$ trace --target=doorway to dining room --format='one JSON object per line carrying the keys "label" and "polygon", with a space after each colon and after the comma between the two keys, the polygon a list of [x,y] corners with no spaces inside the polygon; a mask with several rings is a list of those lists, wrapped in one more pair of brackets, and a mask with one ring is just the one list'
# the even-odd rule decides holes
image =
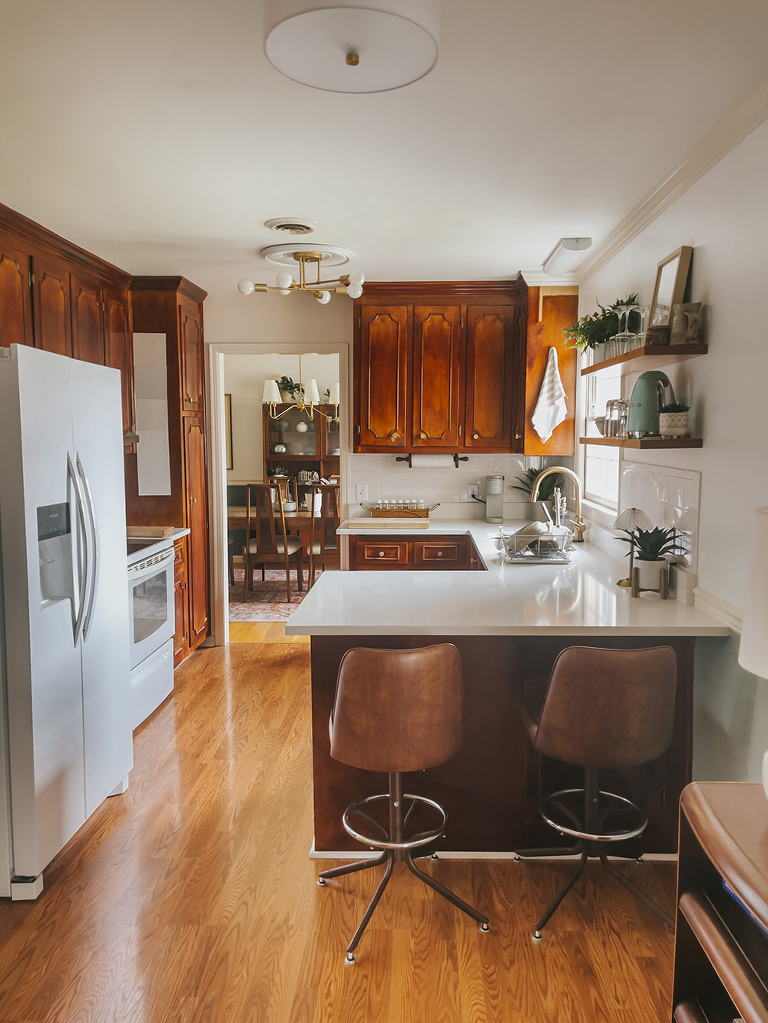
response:
{"label": "doorway to dining room", "polygon": [[[228,622],[285,622],[303,599],[309,584],[309,558],[311,511],[311,486],[323,480],[341,481],[341,408],[330,401],[337,398],[340,387],[340,357],[338,353],[278,352],[227,354],[223,356],[222,376],[226,467]],[[247,565],[245,557],[246,535],[246,496],[251,483],[277,483],[282,497],[289,549],[300,547],[302,590],[299,586],[297,557],[292,557],[287,579],[284,564]],[[272,380],[282,392],[280,405],[266,405],[262,399],[270,394]],[[316,389],[320,401],[310,410],[296,405],[296,400],[309,403]],[[251,501],[258,492],[251,486]]]}

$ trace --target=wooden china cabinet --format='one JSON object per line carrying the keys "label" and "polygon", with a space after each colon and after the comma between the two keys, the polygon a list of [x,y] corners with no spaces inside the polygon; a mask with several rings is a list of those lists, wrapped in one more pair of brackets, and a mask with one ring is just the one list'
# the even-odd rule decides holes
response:
{"label": "wooden china cabinet", "polygon": [[[438,282],[366,283],[364,295],[355,302],[354,339],[353,443],[355,452],[511,453],[573,455],[576,353],[565,348],[562,327],[577,317],[576,289],[529,289],[521,274],[514,280],[502,282]],[[558,350],[561,377],[569,399],[569,417],[545,445],[530,428],[530,419],[542,382],[549,348]]]}
{"label": "wooden china cabinet", "polygon": [[281,418],[275,419],[268,414],[267,407],[263,407],[264,480],[273,475],[288,475],[299,479],[297,500],[301,502],[309,485],[298,476],[302,472],[317,473],[318,477],[327,479],[340,473],[340,419],[325,417],[334,415],[334,406],[323,404],[315,407],[316,411],[313,419],[309,420],[305,412],[290,404],[276,405],[276,412]]}

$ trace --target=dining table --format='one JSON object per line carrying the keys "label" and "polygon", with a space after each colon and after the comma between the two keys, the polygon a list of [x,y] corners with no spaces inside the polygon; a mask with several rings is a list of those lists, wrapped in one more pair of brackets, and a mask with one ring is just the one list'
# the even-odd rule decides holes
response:
{"label": "dining table", "polygon": [[[309,549],[311,526],[311,516],[308,508],[299,508],[294,512],[284,512],[286,527],[289,534],[294,533],[298,535],[303,539],[305,552]],[[247,510],[245,505],[241,506],[228,506],[227,510],[228,526],[228,531],[239,530],[245,531],[247,523]]]}

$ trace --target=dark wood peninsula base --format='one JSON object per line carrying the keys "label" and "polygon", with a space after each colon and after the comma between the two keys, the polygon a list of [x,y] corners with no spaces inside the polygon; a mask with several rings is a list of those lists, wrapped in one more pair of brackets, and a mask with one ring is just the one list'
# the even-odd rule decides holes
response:
{"label": "dark wood peninsula base", "polygon": [[628,649],[669,644],[678,656],[678,681],[674,735],[666,755],[638,769],[601,773],[601,786],[634,800],[650,818],[647,832],[636,844],[636,852],[673,853],[677,852],[678,804],[683,787],[691,780],[692,744],[693,637],[596,637],[462,636],[311,636],[315,852],[359,851],[360,847],[342,828],[342,812],[352,801],[387,789],[387,777],[354,769],[330,758],[328,723],[334,698],[338,666],[345,651],[356,646],[405,648],[452,641],[461,653],[465,680],[465,746],[459,754],[443,765],[405,778],[405,789],[435,799],[447,810],[449,824],[443,848],[447,851],[508,853],[518,848],[556,845],[554,832],[542,822],[538,812],[539,796],[559,788],[581,786],[581,771],[547,758],[539,758],[529,744],[521,719],[521,706],[540,700],[555,657],[566,646],[583,645]]}

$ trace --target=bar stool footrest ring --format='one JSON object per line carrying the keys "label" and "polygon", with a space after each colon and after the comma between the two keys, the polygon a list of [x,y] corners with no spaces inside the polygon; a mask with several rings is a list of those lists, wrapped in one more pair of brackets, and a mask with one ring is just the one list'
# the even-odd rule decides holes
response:
{"label": "bar stool footrest ring", "polygon": [[[405,793],[402,798],[412,802],[405,817],[407,821],[420,803],[436,810],[440,817],[439,825],[425,832],[423,831],[409,839],[397,842],[389,838],[375,837],[356,830],[350,819],[357,813],[369,823],[373,823],[362,809],[369,804],[381,801],[389,801],[390,797],[389,793],[381,793],[361,799],[349,805],[344,812],[342,820],[344,828],[350,836],[364,844],[377,849],[396,850],[409,850],[428,845],[443,836],[447,823],[447,814],[437,802],[426,797]],[[386,835],[385,830],[376,824],[377,830]]]}
{"label": "bar stool footrest ring", "polygon": [[[586,826],[579,821],[574,813],[567,809],[561,802],[561,797],[580,795],[582,800],[581,812],[583,813],[584,789],[573,788],[556,791],[545,797],[540,804],[540,813],[544,820],[558,832],[580,839],[607,843],[625,841],[640,835],[645,831],[648,821],[638,806],[624,797],[600,790],[598,794],[598,815],[603,819],[615,812],[631,813],[634,819],[629,826],[619,831],[593,833],[583,830]],[[553,815],[559,811],[561,818],[568,818],[569,824],[564,824]]]}

